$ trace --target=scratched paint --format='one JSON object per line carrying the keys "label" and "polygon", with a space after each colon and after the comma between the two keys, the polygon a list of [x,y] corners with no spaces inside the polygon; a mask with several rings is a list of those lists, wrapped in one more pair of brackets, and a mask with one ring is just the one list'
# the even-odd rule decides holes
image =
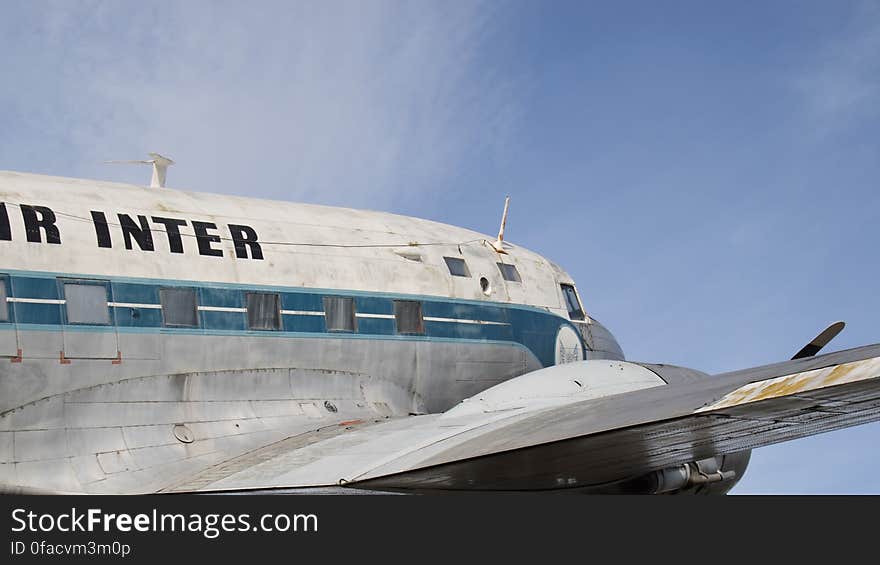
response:
{"label": "scratched paint", "polygon": [[876,357],[870,359],[862,360],[819,369],[812,370],[747,384],[727,394],[719,401],[696,410],[695,413],[711,411],[769,399],[782,397],[843,384],[873,379],[880,377],[880,358]]}

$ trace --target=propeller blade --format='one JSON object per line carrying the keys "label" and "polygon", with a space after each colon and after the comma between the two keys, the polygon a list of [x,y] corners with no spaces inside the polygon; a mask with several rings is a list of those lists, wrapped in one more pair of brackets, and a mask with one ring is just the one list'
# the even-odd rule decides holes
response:
{"label": "propeller blade", "polygon": [[830,325],[792,357],[793,360],[814,356],[843,330],[845,326],[845,322],[839,321]]}

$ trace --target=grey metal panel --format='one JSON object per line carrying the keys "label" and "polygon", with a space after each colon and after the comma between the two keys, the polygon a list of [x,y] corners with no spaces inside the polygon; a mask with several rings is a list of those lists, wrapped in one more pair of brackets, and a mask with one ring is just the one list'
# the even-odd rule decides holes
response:
{"label": "grey metal panel", "polygon": [[[505,345],[329,339],[306,339],[157,334],[161,354],[155,359],[136,359],[130,348],[123,352],[120,365],[104,359],[63,359],[58,348],[47,360],[25,355],[24,363],[0,363],[0,450],[8,443],[0,481],[2,490],[29,488],[44,491],[121,493],[152,492],[190,479],[201,471],[272,443],[329,425],[355,420],[372,421],[426,409],[420,398],[433,397],[433,409],[446,410],[465,395],[490,387],[498,379],[519,375],[527,364],[523,348]],[[183,445],[171,431],[178,424],[186,424],[195,441]],[[37,343],[61,334],[28,330],[24,334]],[[12,452],[13,432],[22,436],[19,456]],[[400,363],[409,354],[412,363]]]}
{"label": "grey metal panel", "polygon": [[[366,488],[518,490],[535,490],[595,486],[719,454],[737,453],[763,446],[868,422],[880,420],[880,392],[877,387],[860,383],[843,387],[864,393],[857,403],[838,413],[819,413],[806,406],[789,406],[786,399],[766,401],[764,408],[774,417],[756,418],[747,414],[694,416],[649,424],[502,452],[472,459],[452,462],[364,482]],[[788,421],[792,416],[801,416],[801,421]],[[785,421],[776,420],[783,414]]]}
{"label": "grey metal panel", "polygon": [[101,359],[115,359],[119,354],[117,334],[115,328],[107,331],[82,331],[65,328],[63,332],[64,352],[65,357],[72,359],[82,359],[86,358]]}
{"label": "grey metal panel", "polygon": [[49,359],[58,360],[60,355],[64,348],[62,332],[53,331],[37,331],[25,330],[18,324],[17,332],[19,347],[26,358]]}
{"label": "grey metal panel", "polygon": [[86,486],[106,479],[106,475],[100,465],[96,454],[90,454],[86,455],[74,456],[69,458],[71,468],[81,485]]}
{"label": "grey metal panel", "polygon": [[161,353],[161,335],[149,333],[131,333],[119,332],[117,338],[119,343],[118,348],[122,353],[125,360],[159,360]]}
{"label": "grey metal panel", "polygon": [[[829,355],[815,363],[786,363],[775,366],[773,375],[798,375],[813,369],[867,360],[871,372],[863,380],[812,390],[803,389],[793,397],[772,398],[708,413],[693,412],[718,401],[749,382],[753,373],[764,374],[767,368],[741,372],[730,378],[707,377],[696,383],[692,380],[538,410],[452,410],[447,413],[353,426],[350,430],[324,434],[310,433],[277,447],[257,461],[244,456],[232,467],[199,484],[199,488],[214,490],[330,485],[341,481],[371,489],[453,489],[504,490],[587,489],[670,466],[727,453],[737,453],[771,443],[880,419],[880,374],[877,370],[878,346]],[[523,378],[541,382],[543,373],[576,374],[577,363],[538,371]],[[626,369],[626,362],[610,362],[606,370]]]}
{"label": "grey metal panel", "polygon": [[[481,411],[449,410],[458,400],[537,366],[537,361],[518,347],[484,344],[190,335],[161,337],[163,354],[159,360],[128,360],[115,365],[105,360],[76,359],[70,364],[26,357],[24,363],[0,364],[0,432],[14,432],[12,462],[3,463],[4,488],[21,487],[107,493],[200,488],[274,488],[364,480],[377,488],[578,488],[676,463],[685,457],[702,457],[877,418],[875,390],[850,384],[795,397],[752,403],[746,411],[736,406],[706,414],[693,413],[753,381],[880,356],[880,345],[710,377],[679,368],[625,363],[590,361],[546,369],[524,379],[538,387],[574,380],[597,392],[615,370],[637,369],[658,382],[652,388],[586,400],[565,398],[566,404],[511,410]],[[603,379],[580,382],[597,362],[608,364]],[[173,434],[174,426],[186,426],[192,443],[184,443]],[[514,387],[528,405],[528,387]],[[443,412],[449,413],[407,417],[410,412]]]}
{"label": "grey metal panel", "polygon": [[71,485],[75,484],[75,474],[68,458],[57,458],[48,460],[30,461],[15,463],[13,472],[19,485],[27,486],[32,477],[40,477],[41,481],[36,490],[47,492],[70,492]]}
{"label": "grey metal panel", "polygon": [[638,363],[640,365],[652,371],[661,377],[667,384],[684,384],[695,383],[710,377],[707,373],[693,369],[673,365]]}
{"label": "grey metal panel", "polygon": [[703,413],[693,413],[702,406],[715,402],[759,376],[763,379],[880,357],[880,346],[870,346],[814,358],[762,367],[709,378],[704,382],[652,388],[625,395],[551,409],[509,420],[502,426],[473,433],[471,438],[459,438],[446,449],[436,448],[433,454],[417,463],[412,471],[400,470],[393,476],[380,479],[380,474],[393,471],[394,465],[372,471],[364,485],[368,488],[436,488],[535,489],[579,487],[598,484],[715,455],[740,452],[765,445],[880,419],[880,374],[858,381]]}
{"label": "grey metal panel", "polygon": [[[123,334],[123,343],[142,336],[149,345],[141,354],[130,348],[120,349],[123,363],[114,365],[103,359],[78,359],[70,364],[60,364],[59,359],[63,346],[61,332],[23,331],[19,327],[19,338],[23,343],[24,364],[6,364],[0,372],[0,412],[58,394],[147,375],[163,375],[245,368],[258,369],[280,367],[323,368],[329,371],[356,371],[368,376],[367,394],[370,402],[386,402],[406,412],[412,411],[414,394],[431,402],[419,410],[444,411],[463,398],[488,387],[498,380],[512,377],[540,366],[532,354],[515,345],[474,343],[419,342],[388,340],[230,336]],[[159,347],[159,359],[142,359],[153,356],[153,346]],[[424,353],[417,363],[414,351],[416,347]]]}
{"label": "grey metal panel", "polygon": [[880,345],[874,345],[802,360],[788,362],[715,376],[696,382],[641,390],[609,399],[592,400],[530,415],[503,430],[481,437],[471,446],[463,446],[445,456],[459,458],[467,453],[471,456],[482,454],[573,438],[578,436],[690,415],[696,410],[721,398],[726,394],[749,382],[843,363],[880,357]]}
{"label": "grey metal panel", "polygon": [[13,438],[13,432],[5,432],[0,432],[0,464],[6,463],[10,463],[14,461],[13,446],[14,445]]}
{"label": "grey metal panel", "polygon": [[64,429],[56,429],[54,430],[42,430],[16,431],[13,436],[15,461],[19,462],[54,459],[63,456],[63,452],[59,453],[66,441],[66,434]]}
{"label": "grey metal panel", "polygon": [[16,332],[14,326],[11,324],[2,324],[0,327],[0,357],[15,357],[18,353],[18,342]]}

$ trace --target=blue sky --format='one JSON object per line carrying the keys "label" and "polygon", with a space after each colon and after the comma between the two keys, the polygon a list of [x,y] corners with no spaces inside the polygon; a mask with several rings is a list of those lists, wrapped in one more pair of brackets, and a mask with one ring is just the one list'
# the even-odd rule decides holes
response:
{"label": "blue sky", "polygon": [[[834,349],[880,342],[877,245],[880,216],[880,2],[379,2],[254,2],[246,8],[235,2],[34,2],[7,4],[0,26],[1,169],[145,183],[148,170],[100,164],[107,159],[142,159],[147,151],[160,151],[179,162],[169,172],[170,187],[387,210],[494,232],[505,194],[513,195],[507,238],[558,261],[576,278],[589,311],[613,330],[630,359],[686,365],[712,373],[787,359],[831,320],[849,322]],[[758,450],[736,493],[880,493],[879,423]]]}

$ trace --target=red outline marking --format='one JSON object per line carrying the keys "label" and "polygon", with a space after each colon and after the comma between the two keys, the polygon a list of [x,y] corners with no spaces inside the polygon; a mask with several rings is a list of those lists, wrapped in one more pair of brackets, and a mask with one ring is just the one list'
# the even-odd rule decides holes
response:
{"label": "red outline marking", "polygon": [[112,364],[117,365],[121,364],[122,362],[122,353],[118,349],[117,353],[117,357],[111,361]]}
{"label": "red outline marking", "polygon": [[17,349],[17,356],[10,359],[11,363],[22,363],[23,358],[22,355],[22,351],[21,349]]}
{"label": "red outline marking", "polygon": [[69,364],[71,364],[71,360],[66,358],[62,350],[61,352],[60,350],[60,364],[64,365]]}

